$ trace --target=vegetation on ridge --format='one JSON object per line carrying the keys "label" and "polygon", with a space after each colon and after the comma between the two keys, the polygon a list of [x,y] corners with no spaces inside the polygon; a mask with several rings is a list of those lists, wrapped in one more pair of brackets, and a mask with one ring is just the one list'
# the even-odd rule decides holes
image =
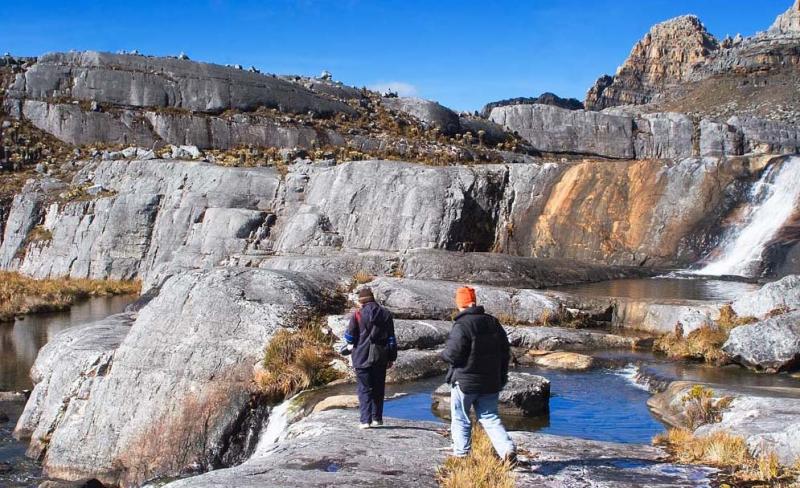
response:
{"label": "vegetation on ridge", "polygon": [[15,316],[32,313],[55,311],[66,309],[80,300],[91,297],[140,293],[140,282],[132,281],[102,280],[60,278],[37,280],[14,272],[0,271],[0,321],[8,321],[13,320]]}

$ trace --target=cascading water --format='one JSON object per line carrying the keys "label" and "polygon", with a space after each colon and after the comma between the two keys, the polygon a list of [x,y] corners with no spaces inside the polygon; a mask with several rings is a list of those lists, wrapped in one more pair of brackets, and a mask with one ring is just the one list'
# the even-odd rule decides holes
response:
{"label": "cascading water", "polygon": [[775,164],[766,169],[760,180],[754,185],[749,194],[750,209],[743,222],[727,235],[715,252],[716,259],[693,273],[703,275],[721,275],[754,276],[760,270],[762,253],[769,242],[790,218],[797,208],[800,201],[800,157],[792,157],[779,164]]}

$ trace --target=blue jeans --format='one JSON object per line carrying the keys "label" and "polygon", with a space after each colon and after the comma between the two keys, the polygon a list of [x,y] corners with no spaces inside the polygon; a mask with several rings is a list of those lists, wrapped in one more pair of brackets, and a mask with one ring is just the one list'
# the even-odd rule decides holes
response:
{"label": "blue jeans", "polygon": [[499,393],[487,394],[464,394],[456,384],[452,389],[451,396],[451,428],[454,456],[465,457],[471,450],[471,430],[472,426],[469,412],[474,407],[478,419],[488,436],[497,454],[502,458],[516,451],[513,442],[503,426],[498,414],[498,403]]}

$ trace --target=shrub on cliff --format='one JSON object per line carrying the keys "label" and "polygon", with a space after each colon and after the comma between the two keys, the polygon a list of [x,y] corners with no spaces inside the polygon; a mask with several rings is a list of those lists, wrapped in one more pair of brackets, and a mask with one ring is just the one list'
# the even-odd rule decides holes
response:
{"label": "shrub on cliff", "polygon": [[279,330],[272,338],[266,348],[261,370],[256,373],[256,384],[269,400],[276,403],[302,390],[326,384],[340,377],[340,373],[331,366],[331,362],[336,356],[332,348],[333,338],[324,332],[325,318],[323,314],[313,311],[306,311],[299,314],[293,327]]}
{"label": "shrub on cliff", "polygon": [[91,297],[139,293],[141,283],[129,281],[77,279],[61,278],[38,280],[30,278],[15,272],[0,272],[0,321],[8,321],[13,320],[15,316],[24,314],[62,310],[83,299]]}

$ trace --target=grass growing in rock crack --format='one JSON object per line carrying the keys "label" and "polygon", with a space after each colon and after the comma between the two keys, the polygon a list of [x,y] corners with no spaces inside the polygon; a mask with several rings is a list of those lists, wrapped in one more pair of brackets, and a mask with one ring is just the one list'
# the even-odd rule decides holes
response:
{"label": "grass growing in rock crack", "polygon": [[749,324],[758,321],[753,317],[739,317],[729,304],[720,308],[720,314],[714,326],[703,326],[687,334],[683,333],[682,327],[678,324],[673,332],[660,337],[654,342],[654,349],[672,358],[676,358],[703,361],[716,364],[721,364],[727,362],[727,356],[721,348],[727,340],[731,331],[738,326]]}
{"label": "grass growing in rock crack", "polygon": [[256,373],[255,380],[257,386],[269,401],[277,403],[290,396],[303,390],[326,384],[339,378],[341,374],[331,366],[331,361],[337,357],[332,348],[333,340],[332,336],[324,331],[325,325],[325,317],[322,313],[308,310],[300,313],[293,327],[279,330],[271,339],[265,350],[262,369]]}
{"label": "grass growing in rock crack", "polygon": [[716,398],[713,390],[706,388],[701,385],[694,385],[686,394],[682,399],[683,404],[690,428],[695,429],[702,425],[720,422],[722,419],[722,412],[731,405],[733,398],[729,397]]}
{"label": "grass growing in rock crack", "polygon": [[33,279],[15,272],[0,272],[0,321],[11,321],[16,315],[62,310],[83,299],[91,297],[140,293],[140,283],[133,281],[101,280],[59,278],[39,280]]}
{"label": "grass growing in rock crack", "polygon": [[653,439],[654,444],[663,446],[679,463],[707,465],[721,469],[725,482],[720,486],[760,486],[783,487],[796,486],[798,470],[792,467],[782,466],[774,452],[767,452],[757,456],[751,454],[745,440],[741,437],[722,431],[715,432],[705,436],[697,436],[689,429],[670,429],[667,433],[660,434]]}
{"label": "grass growing in rock crack", "polygon": [[437,471],[437,481],[442,488],[513,488],[515,484],[515,477],[510,464],[498,458],[487,435],[477,423],[473,428],[472,445],[472,451],[466,458],[449,457]]}

